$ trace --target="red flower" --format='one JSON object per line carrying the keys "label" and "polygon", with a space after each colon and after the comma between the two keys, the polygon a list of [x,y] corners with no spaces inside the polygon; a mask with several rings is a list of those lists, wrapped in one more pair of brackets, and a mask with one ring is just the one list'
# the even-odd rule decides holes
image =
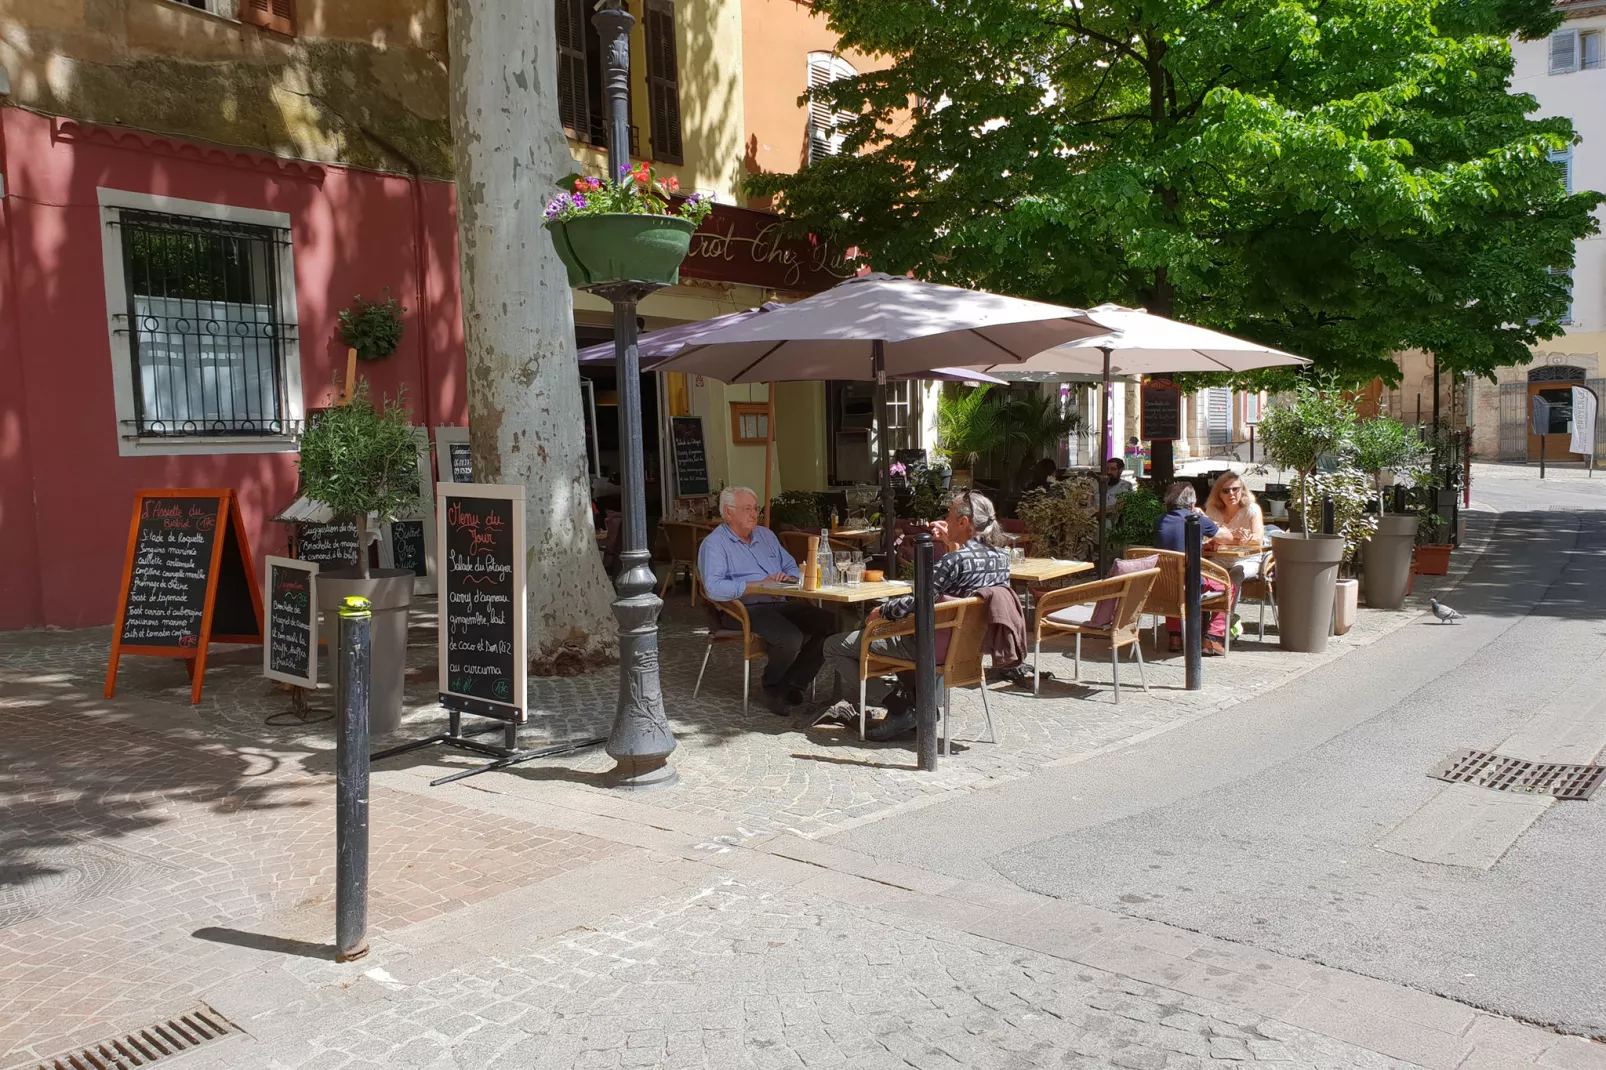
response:
{"label": "red flower", "polygon": [[663,180],[662,184],[665,189],[671,192],[675,192],[679,190],[679,186],[678,179],[672,175]]}

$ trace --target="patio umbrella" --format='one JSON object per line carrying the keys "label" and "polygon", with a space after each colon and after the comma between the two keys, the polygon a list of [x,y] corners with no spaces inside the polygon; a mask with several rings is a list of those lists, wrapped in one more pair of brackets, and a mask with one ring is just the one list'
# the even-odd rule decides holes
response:
{"label": "patio umbrella", "polygon": [[1091,322],[1081,310],[872,272],[846,281],[825,292],[710,332],[659,365],[660,369],[702,374],[730,383],[788,380],[870,380],[875,386],[881,476],[884,551],[891,562],[894,529],[885,386],[888,378],[929,376],[934,369],[1018,363],[1056,345],[1109,332]]}
{"label": "patio umbrella", "polygon": [[[744,322],[762,314],[788,307],[779,302],[766,302],[762,306],[701,321],[650,331],[639,336],[638,351],[642,372],[652,370],[688,346],[696,343],[714,331]],[[973,381],[1003,385],[1005,381],[977,370],[953,367],[938,367],[913,378],[947,381]],[[768,382],[768,435],[766,445],[764,499],[767,519],[774,441],[774,380]],[[580,363],[613,366],[616,356],[612,340],[578,350],[577,356]]]}
{"label": "patio umbrella", "polygon": [[[1308,359],[1208,329],[1108,303],[1087,311],[1086,318],[1111,332],[1100,336],[1077,339],[1034,355],[1025,361],[981,366],[981,370],[1038,373],[1097,374],[1101,376],[1101,438],[1100,467],[1110,457],[1109,396],[1111,374],[1240,373],[1274,367],[1309,365]],[[1101,574],[1105,564],[1105,497],[1101,487],[1098,499],[1098,563]]]}

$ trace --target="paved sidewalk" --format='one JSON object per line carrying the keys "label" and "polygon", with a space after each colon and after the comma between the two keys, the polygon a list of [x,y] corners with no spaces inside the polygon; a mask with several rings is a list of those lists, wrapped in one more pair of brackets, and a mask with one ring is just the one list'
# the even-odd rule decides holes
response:
{"label": "paved sidewalk", "polygon": [[[809,731],[757,709],[746,715],[719,651],[700,701],[689,699],[704,644],[683,596],[673,599],[664,634],[665,691],[680,743],[681,786],[625,799],[599,787],[600,751],[433,789],[426,782],[460,760],[437,753],[380,765],[373,790],[372,955],[356,965],[332,963],[332,726],[266,724],[286,696],[258,675],[258,650],[219,651],[200,708],[189,707],[184,674],[169,661],[127,657],[115,701],[101,699],[106,630],[0,635],[0,726],[9,744],[0,782],[7,817],[0,839],[0,1069],[11,1070],[208,1002],[247,1031],[187,1057],[193,1067],[773,1066],[1182,1067],[1257,1061],[1294,1067],[1606,1066],[1598,1048],[1403,989],[1012,889],[886,864],[809,838],[1128,743],[1255,696],[1416,618],[1372,612],[1321,658],[1242,646],[1203,692],[1184,692],[1175,662],[1151,668],[1152,694],[1058,687],[1040,700],[1004,687],[993,690],[999,744],[962,744],[935,775],[916,772],[908,746],[861,744],[843,732]],[[537,711],[526,742],[606,730],[616,679],[607,673],[531,683]],[[421,614],[405,735],[435,727],[431,635]],[[972,727],[981,719],[973,690],[954,701]]]}

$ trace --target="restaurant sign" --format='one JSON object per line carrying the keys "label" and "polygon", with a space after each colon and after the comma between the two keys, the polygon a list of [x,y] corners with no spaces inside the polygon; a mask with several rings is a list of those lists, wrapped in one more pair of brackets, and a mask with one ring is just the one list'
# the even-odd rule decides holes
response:
{"label": "restaurant sign", "polygon": [[689,253],[679,270],[681,277],[739,283],[773,289],[812,292],[820,292],[858,273],[856,268],[846,262],[847,252],[815,237],[797,238],[783,234],[783,222],[774,214],[716,204],[711,215],[692,236]]}

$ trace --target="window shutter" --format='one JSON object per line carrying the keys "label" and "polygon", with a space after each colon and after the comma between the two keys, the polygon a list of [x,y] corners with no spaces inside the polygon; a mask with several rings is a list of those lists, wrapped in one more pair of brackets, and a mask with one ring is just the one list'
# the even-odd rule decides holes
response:
{"label": "window shutter", "polygon": [[1565,190],[1569,193],[1573,193],[1572,154],[1572,148],[1561,150],[1553,150],[1548,155],[1549,160],[1560,167]]}
{"label": "window shutter", "polygon": [[1549,74],[1569,73],[1578,70],[1577,49],[1579,33],[1575,30],[1561,30],[1553,33],[1549,38],[1550,49]]}
{"label": "window shutter", "polygon": [[560,122],[572,138],[587,140],[590,135],[589,93],[587,81],[586,30],[586,0],[555,0],[558,55],[558,99]]}
{"label": "window shutter", "polygon": [[286,35],[295,35],[294,0],[240,0],[239,12],[238,16],[240,21]]}
{"label": "window shutter", "polygon": [[[810,99],[808,113],[808,161],[812,163],[825,157],[840,154],[846,136],[838,130],[855,117],[847,111],[834,112],[825,101]],[[842,78],[857,77],[857,71],[838,56],[823,52],[810,54],[808,58],[808,87],[812,90]]]}
{"label": "window shutter", "polygon": [[682,136],[678,94],[678,71],[675,38],[675,6],[673,0],[648,0],[646,7],[646,41],[652,154],[656,159],[677,164],[683,162]]}

